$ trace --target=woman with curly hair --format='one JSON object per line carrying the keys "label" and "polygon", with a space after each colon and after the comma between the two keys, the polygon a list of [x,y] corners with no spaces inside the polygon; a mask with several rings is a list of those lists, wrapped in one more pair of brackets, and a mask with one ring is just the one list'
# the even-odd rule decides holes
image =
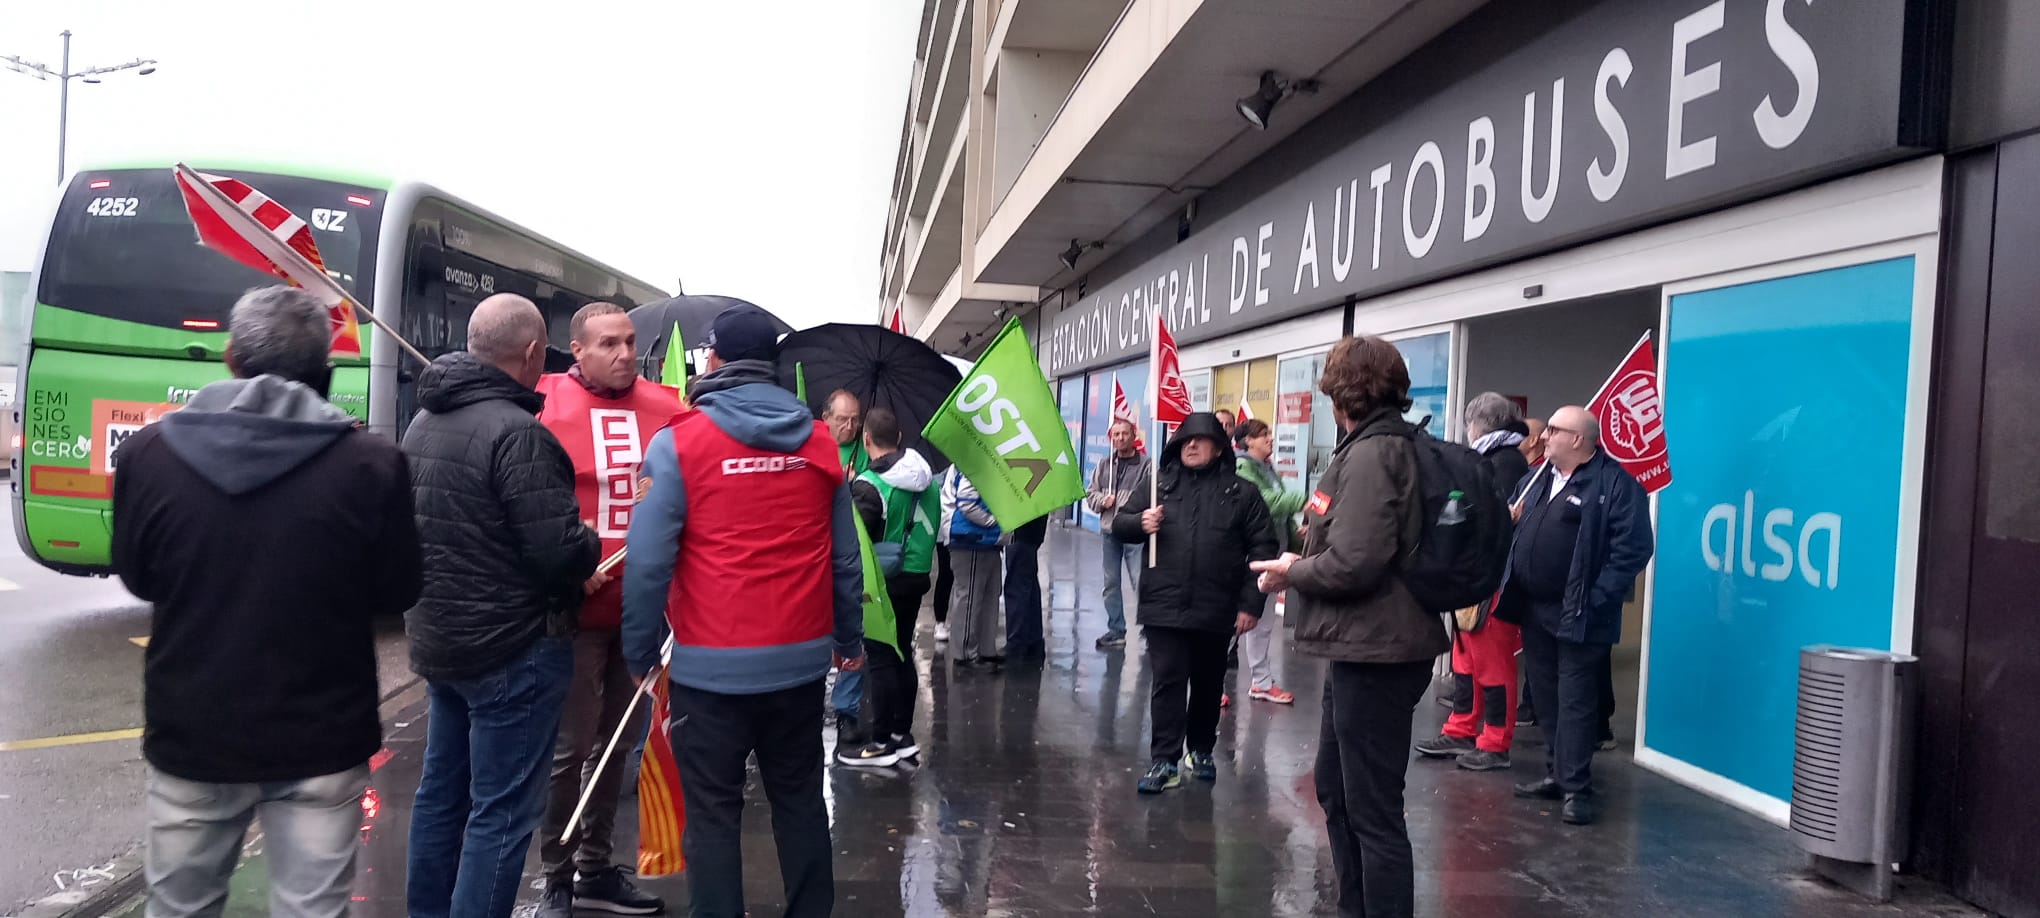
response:
{"label": "woman with curly hair", "polygon": [[1403,799],[1413,714],[1430,681],[1432,661],[1450,647],[1437,616],[1424,610],[1402,582],[1396,562],[1417,543],[1422,525],[1412,427],[1402,416],[1411,406],[1407,365],[1393,343],[1372,336],[1343,338],[1331,351],[1318,387],[1331,399],[1342,433],[1332,459],[1305,509],[1306,536],[1300,553],[1256,564],[1264,592],[1294,587],[1298,596],[1293,647],[1300,653],[1328,658],[1316,768],[1317,795],[1326,815],[1340,891],[1340,914],[1377,918],[1409,918],[1414,912],[1414,872]]}

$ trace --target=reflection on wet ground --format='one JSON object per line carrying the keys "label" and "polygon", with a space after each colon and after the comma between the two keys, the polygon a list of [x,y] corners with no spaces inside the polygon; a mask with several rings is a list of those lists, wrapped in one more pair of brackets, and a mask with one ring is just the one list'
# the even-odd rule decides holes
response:
{"label": "reflection on wet ground", "polygon": [[[1122,653],[1091,648],[1103,628],[1095,536],[1057,531],[1043,557],[1050,611],[1047,664],[989,673],[956,671],[932,653],[926,614],[918,663],[923,677],[916,731],[925,750],[918,769],[882,772],[833,767],[827,784],[834,827],[839,914],[852,916],[1039,915],[1295,916],[1336,914],[1332,871],[1312,781],[1322,663],[1277,653],[1277,673],[1299,699],[1293,708],[1246,701],[1242,684],[1220,730],[1220,782],[1142,799],[1132,789],[1144,761],[1147,674],[1136,642]],[[1483,918],[1510,916],[1855,916],[1976,914],[1929,892],[1909,891],[1899,905],[1873,907],[1809,877],[1786,832],[1635,767],[1624,750],[1602,754],[1597,771],[1608,810],[1601,824],[1583,829],[1560,826],[1554,806],[1512,799],[1511,784],[1542,764],[1543,747],[1534,729],[1519,734],[1517,770],[1479,775],[1420,760],[1410,766],[1409,817],[1417,854],[1420,915]],[[423,750],[422,711],[413,711],[392,729],[363,834],[365,851],[356,891],[360,915],[403,915],[404,840]],[[744,843],[747,895],[754,916],[783,911],[767,809],[754,781]],[[238,877],[230,913],[254,915],[266,910],[259,855]],[[685,877],[641,879],[684,915]],[[1431,735],[1445,712],[1426,699],[1412,737]],[[625,801],[618,850],[634,851],[634,801]],[[1617,728],[1627,742],[1634,677]],[[536,889],[527,891],[521,912],[532,910]]]}

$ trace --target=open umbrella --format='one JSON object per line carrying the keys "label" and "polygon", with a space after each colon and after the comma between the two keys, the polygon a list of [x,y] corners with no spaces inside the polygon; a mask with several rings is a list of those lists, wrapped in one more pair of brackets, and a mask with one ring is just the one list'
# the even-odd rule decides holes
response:
{"label": "open umbrella", "polygon": [[[687,348],[703,346],[712,322],[724,309],[747,302],[733,297],[709,295],[683,295],[643,305],[627,312],[637,334],[640,372],[648,378],[659,380],[669,337],[677,323]],[[774,321],[780,334],[792,332],[791,326],[774,316]]]}
{"label": "open umbrella", "polygon": [[796,332],[781,341],[779,366],[782,385],[794,391],[796,364],[804,372],[808,405],[818,416],[834,390],[845,389],[857,395],[865,410],[883,406],[898,415],[902,432],[902,446],[917,449],[938,473],[949,466],[948,459],[922,440],[921,430],[961,381],[961,373],[951,362],[922,341],[876,325],[831,323]]}

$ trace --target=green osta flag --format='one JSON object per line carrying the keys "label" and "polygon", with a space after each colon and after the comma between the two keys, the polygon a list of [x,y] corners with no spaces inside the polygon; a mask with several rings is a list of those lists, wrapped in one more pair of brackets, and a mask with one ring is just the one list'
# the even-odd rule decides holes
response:
{"label": "green osta flag", "polygon": [[1017,318],[1007,324],[922,431],[924,437],[950,459],[975,486],[1002,527],[1010,530],[1072,503],[1086,494],[1080,464],[1053,396]]}
{"label": "green osta flag", "polygon": [[661,370],[662,384],[676,387],[682,396],[685,396],[688,376],[690,368],[687,363],[687,352],[679,325],[675,323],[672,333],[668,340],[665,362]]}

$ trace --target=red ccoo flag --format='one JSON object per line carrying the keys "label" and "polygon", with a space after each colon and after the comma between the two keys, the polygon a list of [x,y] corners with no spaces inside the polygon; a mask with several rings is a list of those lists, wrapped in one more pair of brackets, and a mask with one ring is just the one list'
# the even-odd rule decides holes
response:
{"label": "red ccoo flag", "polygon": [[1647,493],[1653,493],[1673,483],[1658,380],[1657,362],[1650,334],[1646,332],[1587,406],[1599,420],[1601,431],[1601,448],[1642,484]]}
{"label": "red ccoo flag", "polygon": [[1156,406],[1155,419],[1171,432],[1193,412],[1190,394],[1181,373],[1176,344],[1167,327],[1164,311],[1157,309],[1155,313],[1154,343],[1152,356],[1153,390]]}
{"label": "red ccoo flag", "polygon": [[[190,172],[268,233],[262,236],[244,220],[236,220],[220,210],[217,202],[194,186],[185,169],[174,173],[188,212],[203,244],[250,268],[279,277],[318,296],[328,309],[333,355],[358,356],[363,352],[354,304],[328,275],[307,222],[239,179]],[[315,277],[297,277],[287,266],[300,259],[319,274]],[[279,246],[298,257],[293,258],[279,250]]]}

